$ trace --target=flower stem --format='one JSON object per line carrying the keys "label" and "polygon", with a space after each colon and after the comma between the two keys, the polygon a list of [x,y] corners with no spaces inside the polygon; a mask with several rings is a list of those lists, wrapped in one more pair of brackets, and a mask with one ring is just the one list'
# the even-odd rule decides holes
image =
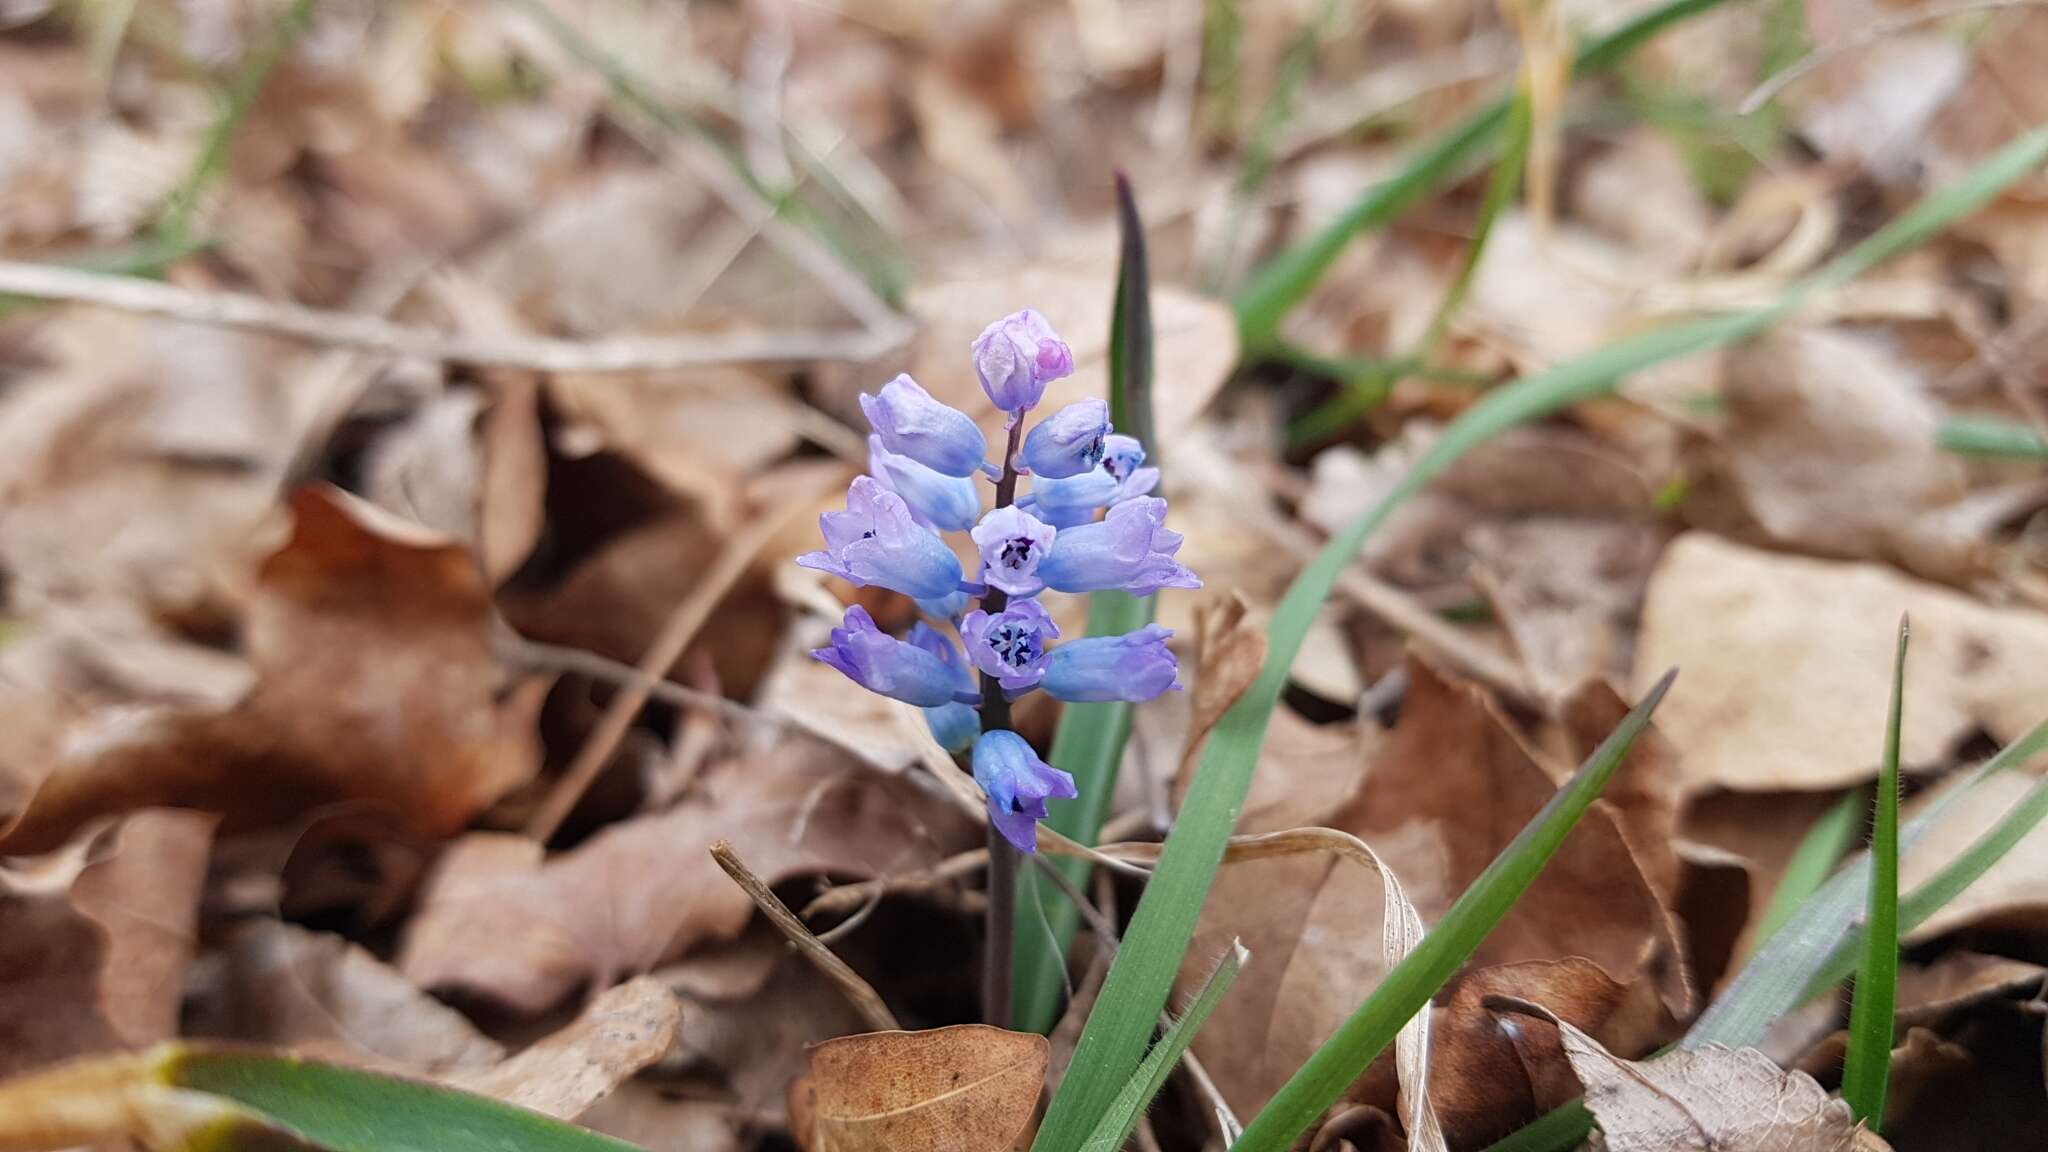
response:
{"label": "flower stem", "polygon": [[[984,1022],[997,1027],[1009,1027],[1010,1020],[1017,852],[990,823],[988,831],[989,866],[985,942],[986,956],[983,989]],[[986,732],[1010,728],[1010,704],[996,677],[984,673],[981,677],[981,730]],[[1010,424],[995,495],[995,508],[1008,507],[1014,502],[1018,476],[1014,462],[1021,443],[1022,423],[1020,418]],[[1000,589],[990,587],[980,607],[992,615],[1001,613],[1007,606],[1008,594]]]}

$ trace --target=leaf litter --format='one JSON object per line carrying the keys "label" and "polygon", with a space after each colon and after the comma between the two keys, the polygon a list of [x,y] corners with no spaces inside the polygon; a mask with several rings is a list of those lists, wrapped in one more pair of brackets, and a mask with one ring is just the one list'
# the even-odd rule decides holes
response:
{"label": "leaf litter", "polygon": [[[806,656],[849,603],[900,633],[916,606],[791,566],[868,446],[856,397],[903,370],[1001,436],[961,353],[991,318],[1038,307],[1070,343],[1077,368],[1047,402],[1104,395],[1117,273],[1111,170],[1137,190],[1154,279],[1156,460],[1203,591],[1160,598],[1187,690],[1137,707],[1103,840],[1157,840],[1185,800],[1202,744],[1265,661],[1265,614],[1318,542],[1391,493],[1452,420],[1492,388],[1698,312],[1757,305],[2043,119],[2043,13],[2024,4],[1701,5],[1608,74],[1559,82],[1567,44],[1637,12],[1622,3],[1363,5],[1104,3],[635,5],[608,0],[315,6],[289,35],[281,2],[20,6],[0,23],[0,270],[67,264],[162,282],[175,306],[156,315],[101,276],[83,302],[0,301],[0,1075],[182,1039],[246,1043],[487,1092],[655,1149],[1001,1147],[1030,1138],[1054,1046],[980,1025],[986,886],[960,772],[934,774],[926,733]],[[1819,816],[1874,778],[1891,620],[1914,616],[1904,727],[1908,815],[1962,787],[1960,769],[2040,722],[2048,632],[2048,487],[2038,463],[1956,452],[1958,417],[2040,434],[2048,249],[2037,172],[1988,207],[1755,339],[1637,372],[1610,398],[1493,437],[1394,513],[1315,620],[1252,782],[1224,865],[1179,982],[1192,993],[1233,938],[1252,956],[1134,1138],[1168,1152],[1225,1140],[1370,992],[1666,666],[1684,675],[1594,810],[1468,966],[1318,1127],[1317,1147],[1478,1148],[1585,1093],[1607,1147],[1879,1147],[1835,1114],[1842,1010],[1824,997],[1763,1049],[1661,1054],[1742,963],[1794,848]],[[2015,1147],[2039,1129],[2048,857],[2039,828],[1908,937],[1884,1140],[1897,1149]],[[1464,302],[1445,310],[1488,178],[1468,167],[1339,254],[1280,328],[1282,348],[1244,348],[1228,297],[1262,261],[1322,229],[1503,84],[1512,59],[1538,89],[1537,161],[1489,235]],[[708,858],[722,839],[793,909],[818,935],[911,1031],[877,1037]],[[1067,956],[1077,1025],[1155,850],[1131,845],[1080,888],[1100,923]],[[1901,861],[1904,891],[1954,859],[2036,784],[2025,770],[1975,785]],[[434,348],[346,337],[363,316],[436,337]],[[1045,751],[1059,707],[1019,700],[1014,727]],[[1305,441],[1298,429],[1341,393],[1356,416]],[[1081,596],[1045,596],[1065,636],[1085,629]],[[1742,1114],[1783,1106],[1778,1130],[1743,1129]],[[930,1076],[984,1071],[957,1097]]]}

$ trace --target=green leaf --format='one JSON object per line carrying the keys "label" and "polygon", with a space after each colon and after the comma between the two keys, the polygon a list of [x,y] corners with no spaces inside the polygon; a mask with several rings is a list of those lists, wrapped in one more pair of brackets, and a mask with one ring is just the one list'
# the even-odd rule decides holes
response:
{"label": "green leaf", "polygon": [[1249,1124],[1231,1152],[1285,1152],[1392,1041],[1399,1030],[1464,963],[1531,884],[1615,772],[1675,678],[1675,671],[1666,674],[1464,893],[1412,953],[1395,966],[1362,1005],[1288,1080]]}
{"label": "green leaf", "polygon": [[1162,1088],[1173,1067],[1239,973],[1249,954],[1236,940],[1204,984],[1184,1015],[1172,1025],[1149,1052],[1082,1145],[1082,1152],[1117,1152],[1129,1137],[1143,1111]]}
{"label": "green leaf", "polygon": [[1571,1152],[1582,1145],[1594,1126],[1592,1115],[1582,1100],[1575,1098],[1489,1146],[1482,1152]]}
{"label": "green leaf", "polygon": [[1954,416],[1944,421],[1937,432],[1937,442],[1943,449],[1960,454],[2040,460],[2048,460],[2048,443],[2036,429],[2025,423],[1987,416]]}
{"label": "green leaf", "polygon": [[1899,923],[1898,919],[1900,748],[1904,669],[1909,637],[1909,624],[1900,622],[1888,721],[1871,842],[1871,869],[1868,893],[1864,958],[1856,982],[1841,1092],[1857,1118],[1875,1128],[1882,1121],[1893,1035],[1899,953]]}
{"label": "green leaf", "polygon": [[[1116,177],[1121,243],[1120,267],[1113,306],[1109,359],[1112,424],[1142,442],[1151,463],[1158,459],[1152,400],[1154,341],[1148,265],[1143,227],[1129,182],[1120,172]],[[1050,763],[1074,776],[1079,794],[1072,802],[1054,806],[1047,824],[1080,843],[1094,844],[1106,815],[1133,720],[1133,706],[1125,701],[1065,704],[1050,752]],[[1064,955],[1077,928],[1078,912],[1055,887],[1036,884],[1019,885],[1017,923],[1013,946],[1012,1020],[1025,1031],[1049,1032],[1055,1024],[1065,983]],[[1136,598],[1114,590],[1090,594],[1087,635],[1121,635],[1143,627],[1154,619],[1155,597]],[[1087,861],[1063,858],[1050,863],[1078,887],[1088,876]]]}
{"label": "green leaf", "polygon": [[1863,792],[1859,789],[1846,793],[1815,822],[1802,839],[1786,866],[1759,923],[1752,949],[1771,940],[1824,882],[1851,846],[1859,825],[1862,812]]}
{"label": "green leaf", "polygon": [[1748,336],[1788,314],[1815,291],[1844,284],[1973,210],[2048,157],[2048,131],[2026,134],[1984,162],[1957,184],[1929,197],[1761,310],[1682,323],[1639,334],[1493,391],[1457,418],[1381,502],[1335,536],[1299,574],[1275,609],[1268,631],[1268,660],[1251,686],[1220,720],[1207,743],[1188,794],[1079,1042],[1070,1067],[1033,1145],[1035,1152],[1065,1152],[1078,1146],[1139,1060],[1190,939],[1249,783],[1271,714],[1288,679],[1288,670],[1335,581],[1373,531],[1398,507],[1476,445],[1505,430],[1589,398],[1609,394],[1622,377],[1649,366]]}
{"label": "green leaf", "polygon": [[310,1061],[231,1049],[180,1049],[165,1066],[172,1083],[236,1101],[272,1119],[314,1143],[337,1152],[618,1152],[629,1152],[633,1145],[502,1102],[441,1087]]}
{"label": "green leaf", "polygon": [[[1506,150],[1494,167],[1457,274],[1436,311],[1415,352],[1400,362],[1421,366],[1434,358],[1451,324],[1467,296],[1494,225],[1520,185],[1530,141],[1533,111],[1526,85],[1518,88],[1510,109]],[[1349,378],[1342,392],[1298,420],[1289,428],[1289,439],[1297,445],[1312,443],[1338,433],[1386,399],[1401,374],[1375,370]]]}
{"label": "green leaf", "polygon": [[[1326,227],[1268,261],[1233,299],[1245,355],[1259,355],[1274,342],[1284,316],[1304,299],[1350,241],[1362,231],[1384,226],[1424,195],[1462,169],[1477,152],[1494,144],[1508,119],[1508,101],[1504,97],[1479,110],[1440,139],[1424,147],[1397,174],[1371,188]],[[1574,66],[1575,76],[1607,70],[1666,27],[1718,6],[1724,0],[1670,0],[1580,48]]]}

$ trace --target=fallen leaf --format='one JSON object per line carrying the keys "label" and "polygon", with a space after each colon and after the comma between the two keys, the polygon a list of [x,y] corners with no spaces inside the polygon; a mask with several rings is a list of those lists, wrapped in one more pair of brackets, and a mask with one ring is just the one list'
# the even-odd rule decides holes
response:
{"label": "fallen leaf", "polygon": [[1684,753],[1684,784],[1689,793],[1717,787],[1749,791],[1833,789],[1874,778],[1889,690],[1891,629],[1903,611],[1911,616],[1914,640],[1906,677],[1902,761],[1917,768],[1945,763],[1962,740],[1981,730],[2003,744],[2016,739],[2042,718],[2042,700],[2048,691],[2048,616],[2021,608],[1991,608],[1946,588],[1911,580],[1883,567],[1774,555],[1696,532],[1672,542],[1653,575],[1646,599],[1634,681],[1643,686],[1668,666],[1683,667],[1686,682],[1659,711],[1658,725]]}
{"label": "fallen leaf", "polygon": [[69,735],[25,806],[7,815],[0,852],[47,851],[90,817],[149,805],[174,804],[223,813],[228,828],[260,826],[332,801],[353,800],[383,808],[406,830],[426,837],[446,834],[535,772],[538,758],[533,721],[540,699],[532,690],[497,699],[499,671],[490,646],[491,601],[472,556],[464,549],[389,522],[385,514],[332,490],[311,487],[294,496],[292,538],[263,564],[245,628],[256,681],[246,697],[224,712],[160,707],[102,717]]}
{"label": "fallen leaf", "polygon": [[1464,536],[1477,568],[1477,576],[1537,689],[1550,699],[1562,699],[1589,679],[1624,680],[1634,661],[1634,625],[1663,534],[1654,524],[1635,521],[1540,516],[1478,524]]}
{"label": "fallen leaf", "polygon": [[1737,492],[1770,539],[1804,551],[1850,559],[1891,559],[1928,578],[1962,583],[1983,565],[1983,543],[1948,532],[1937,512],[1966,492],[1962,462],[1936,445],[1942,412],[1901,359],[1867,340],[1836,329],[1795,327],[1774,330],[1730,353],[1726,376],[1727,421],[1724,436],[1730,474]]}
{"label": "fallen leaf", "polygon": [[673,993],[657,979],[642,977],[607,990],[592,1001],[574,1022],[491,1068],[456,1073],[445,1078],[452,1086],[486,1095],[563,1120],[573,1120],[637,1072],[661,1058],[674,1043],[682,1023],[682,1010]]}
{"label": "fallen leaf", "polygon": [[1716,1045],[1671,1052],[1644,1062],[1617,1059],[1589,1035],[1540,1006],[1522,1000],[1494,998],[1497,1009],[1547,1022],[1556,1028],[1566,1057],[1585,1089],[1585,1101],[1600,1129],[1593,1146],[1614,1152],[1879,1152],[1891,1146],[1856,1123],[1846,1102],[1830,1098],[1809,1075],[1779,1068],[1754,1049],[1730,1049]]}
{"label": "fallen leaf", "polygon": [[85,1053],[142,1047],[175,1036],[185,973],[196,944],[198,910],[214,821],[198,812],[147,810],[132,813],[111,830],[89,836],[31,870],[0,869],[0,1076]]}
{"label": "fallen leaf", "polygon": [[342,937],[272,920],[251,920],[234,929],[221,956],[222,971],[217,994],[200,998],[198,1018],[188,1022],[185,1035],[278,1045],[313,1058],[395,1072],[434,1076],[492,1066],[505,1057],[501,1046],[481,1033],[461,1014],[433,999],[363,948]]}
{"label": "fallen leaf", "polygon": [[1036,1108],[1044,1083],[1049,1051],[1045,1037],[977,1025],[963,1025],[929,1031],[871,1033],[829,1040],[810,1049],[810,1075],[802,1084],[807,1096],[808,1129],[797,1125],[799,1108],[792,1107],[793,1128],[806,1152],[952,1152],[962,1148],[1007,1149],[1017,1141]]}
{"label": "fallen leaf", "polygon": [[[523,837],[477,832],[458,841],[445,853],[426,887],[398,954],[399,971],[423,988],[456,990],[497,1001],[523,1013],[540,1012],[588,980],[602,984],[685,954],[701,942],[734,936],[745,926],[754,906],[708,856],[712,842],[726,838],[771,885],[808,872],[863,878],[922,868],[966,846],[971,835],[956,810],[906,781],[860,770],[839,753],[806,740],[791,740],[769,754],[709,772],[696,792],[672,809],[613,824],[577,847],[549,859],[541,845]],[[475,947],[479,939],[499,942],[488,950]]]}

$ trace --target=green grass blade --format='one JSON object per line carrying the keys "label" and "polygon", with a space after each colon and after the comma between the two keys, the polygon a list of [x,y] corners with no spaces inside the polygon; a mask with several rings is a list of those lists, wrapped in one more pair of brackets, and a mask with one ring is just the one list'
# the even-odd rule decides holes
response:
{"label": "green grass blade", "polygon": [[1751,951],[1768,942],[1817,891],[1851,846],[1858,830],[1863,809],[1863,792],[1859,789],[1846,793],[1816,821],[1803,838],[1788,862],[1760,920]]}
{"label": "green grass blade", "polygon": [[[1368,190],[1329,225],[1268,261],[1233,299],[1245,356],[1260,354],[1274,341],[1284,316],[1306,296],[1346,246],[1359,232],[1384,226],[1443,181],[1462,169],[1477,152],[1495,143],[1509,116],[1505,97],[1477,111],[1444,136],[1424,147],[1394,176]],[[1575,76],[1609,69],[1663,29],[1719,5],[1724,0],[1670,0],[1582,47],[1573,66]]]}
{"label": "green grass blade", "polygon": [[1185,1014],[1161,1036],[1097,1124],[1082,1147],[1082,1152],[1117,1152],[1129,1138],[1143,1112],[1164,1085],[1172,1069],[1237,976],[1250,954],[1234,940],[1230,950],[1205,982]]}
{"label": "green grass blade", "polygon": [[1614,773],[1669,688],[1677,672],[1667,673],[1469,888],[1409,955],[1393,968],[1362,1006],[1303,1064],[1249,1124],[1231,1152],[1284,1152],[1338,1097],[1470,956],[1531,884]]}
{"label": "green grass blade", "polygon": [[252,109],[272,70],[289,53],[312,18],[313,0],[296,0],[280,19],[270,39],[255,50],[228,88],[220,113],[209,127],[192,168],[168,198],[154,232],[159,246],[167,251],[188,247],[192,220],[201,199],[225,170],[235,134]]}
{"label": "green grass blade", "polygon": [[1816,290],[1845,283],[1978,207],[2048,157],[2048,130],[2025,134],[1957,182],[1907,211],[1763,310],[1680,323],[1631,337],[1493,391],[1458,417],[1381,502],[1333,537],[1297,577],[1274,610],[1268,633],[1268,660],[1253,683],[1217,724],[1201,757],[1192,786],[1077,1047],[1069,1075],[1055,1095],[1033,1148],[1037,1152],[1065,1152],[1078,1146],[1138,1062],[1189,941],[1246,792],[1271,715],[1288,680],[1288,669],[1339,575],[1385,518],[1471,449],[1498,433],[1583,400],[1611,393],[1620,378],[1666,360],[1716,347],[1755,333],[1788,314]]}
{"label": "green grass blade", "polygon": [[1957,454],[2040,460],[2048,460],[2048,443],[2037,430],[2025,423],[1987,416],[1955,416],[1944,421],[1937,432],[1937,442],[1941,448]]}
{"label": "green grass blade", "polygon": [[1871,843],[1871,862],[1863,961],[1856,981],[1841,1093],[1857,1118],[1875,1128],[1882,1122],[1892,1046],[1899,956],[1899,909],[1898,905],[1900,768],[1899,763],[1905,662],[1910,628],[1903,618],[1900,624],[1883,760],[1877,791]]}
{"label": "green grass blade", "polygon": [[[1424,334],[1416,351],[1402,361],[1418,365],[1430,362],[1434,357],[1470,290],[1493,227],[1521,184],[1532,129],[1532,109],[1525,85],[1518,89],[1509,113],[1506,149],[1492,171],[1459,269]],[[1297,447],[1340,433],[1385,399],[1400,376],[1377,370],[1349,379],[1341,393],[1296,421],[1289,429],[1289,438]]]}
{"label": "green grass blade", "polygon": [[1582,1099],[1573,1099],[1487,1147],[1483,1152],[1571,1152],[1582,1145],[1594,1126],[1593,1118]]}
{"label": "green grass blade", "polygon": [[629,1152],[633,1145],[502,1102],[441,1087],[326,1064],[246,1050],[199,1048],[176,1050],[164,1068],[169,1082],[239,1102],[333,1152]]}
{"label": "green grass blade", "polygon": [[[1128,181],[1119,173],[1116,182],[1121,238],[1121,258],[1113,309],[1109,360],[1112,422],[1119,430],[1140,440],[1155,465],[1158,454],[1152,403],[1154,344],[1148,264],[1142,222]],[[1133,721],[1133,706],[1126,702],[1072,703],[1064,707],[1050,753],[1050,762],[1075,777],[1079,794],[1072,802],[1056,806],[1047,823],[1080,843],[1093,844],[1105,819]],[[1019,886],[1017,922],[1024,927],[1013,935],[1012,1019],[1016,1028],[1048,1033],[1056,1022],[1065,981],[1064,955],[1077,928],[1078,912],[1055,886],[1034,884]],[[1154,618],[1155,597],[1136,598],[1119,591],[1101,591],[1090,595],[1088,625],[1089,636],[1120,635],[1142,627]],[[1051,863],[1077,886],[1086,879],[1088,862],[1062,858]]]}

